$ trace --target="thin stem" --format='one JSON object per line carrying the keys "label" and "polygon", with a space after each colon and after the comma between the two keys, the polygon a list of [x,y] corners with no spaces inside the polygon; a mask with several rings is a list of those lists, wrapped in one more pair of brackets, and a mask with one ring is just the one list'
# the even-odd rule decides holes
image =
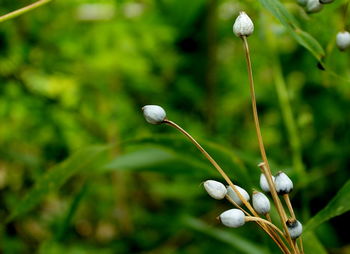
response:
{"label": "thin stem", "polygon": [[14,11],[9,13],[2,16],[0,16],[0,23],[16,17],[21,15],[32,10],[45,4],[52,1],[53,0],[40,0],[32,4]]}
{"label": "thin stem", "polygon": [[252,107],[255,126],[256,131],[259,145],[260,153],[265,165],[264,170],[265,176],[268,182],[273,199],[277,209],[279,215],[289,243],[293,248],[293,246],[284,218],[286,217],[284,209],[278,196],[273,183],[271,171],[268,162],[265,149],[261,132],[260,127],[257,109],[255,93],[253,76],[249,48],[247,38],[246,36],[242,36],[244,46],[248,72],[250,89],[250,93],[252,101]]}
{"label": "thin stem", "polygon": [[293,238],[292,243],[293,241],[293,245],[298,254],[300,254],[300,251],[295,238],[294,240]]}
{"label": "thin stem", "polygon": [[167,119],[166,119],[162,122],[175,128],[185,135],[202,153],[211,163],[221,175],[230,186],[235,192],[236,194],[243,203],[254,216],[259,217],[259,216],[255,211],[248,201],[244,198],[235,186],[227,175],[214,159],[209,155],[206,151],[191,135],[178,125],[175,123]]}
{"label": "thin stem", "polygon": [[246,58],[248,71],[251,98],[252,100],[252,107],[255,126],[256,131],[260,150],[261,156],[266,167],[263,166],[266,179],[267,179],[274,202],[275,203],[279,214],[282,220],[282,223],[287,233],[287,228],[283,219],[286,216],[283,216],[283,207],[279,199],[273,183],[271,171],[268,162],[265,149],[261,132],[260,127],[257,109],[255,93],[253,76],[249,48],[247,37],[243,35],[242,39],[243,39]]}
{"label": "thin stem", "polygon": [[[290,253],[284,242],[280,236],[273,230],[271,230],[264,224],[258,221],[255,222],[272,238],[272,239],[280,248],[284,253]],[[231,203],[237,208],[244,212],[246,215],[250,217],[250,214],[247,212],[241,207],[228,195],[226,195],[226,199]],[[285,237],[286,236],[282,235],[284,238],[285,240]]]}
{"label": "thin stem", "polygon": [[[236,194],[240,199],[243,203],[256,218],[260,218],[248,201],[242,196],[230,179],[218,164],[206,151],[191,135],[178,125],[172,121],[166,119],[162,122],[178,130],[188,138],[202,153],[211,163],[222,176],[225,180],[235,192]],[[264,224],[260,224],[258,223],[263,229],[275,242],[281,249],[283,252],[288,254],[290,253],[288,249],[284,244],[284,243],[281,238],[278,237],[277,239],[270,233],[268,229]],[[241,209],[235,202],[231,199],[234,205]],[[250,214],[245,211],[244,212],[244,213],[250,215]]]}
{"label": "thin stem", "polygon": [[294,211],[289,197],[289,194],[284,194],[283,197],[285,201],[285,203],[286,203],[289,210],[290,214],[292,218],[293,219],[295,220],[296,219]]}
{"label": "thin stem", "polygon": [[278,232],[280,235],[284,237],[284,233],[277,227],[272,223],[267,220],[263,219],[259,217],[255,217],[247,216],[245,218],[246,221],[256,221],[264,223],[268,225]]}
{"label": "thin stem", "polygon": [[304,254],[303,244],[302,237],[301,235],[298,239],[299,239],[299,242],[301,250],[301,254]]}
{"label": "thin stem", "polygon": [[227,200],[231,203],[237,208],[241,210],[243,212],[248,216],[249,216],[251,215],[240,206],[228,195],[227,195],[225,196]]}
{"label": "thin stem", "polygon": [[266,213],[265,215],[267,220],[271,222],[272,224],[272,220],[271,217],[269,213]]}

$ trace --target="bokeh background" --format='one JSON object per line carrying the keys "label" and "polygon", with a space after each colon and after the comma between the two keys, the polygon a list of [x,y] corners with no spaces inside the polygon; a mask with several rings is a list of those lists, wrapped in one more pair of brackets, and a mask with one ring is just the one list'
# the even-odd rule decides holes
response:
{"label": "bokeh background", "polygon": [[[295,189],[291,197],[298,217],[304,224],[330,201],[349,178],[350,154],[350,51],[340,52],[335,45],[335,35],[349,22],[345,15],[346,1],[339,0],[325,7],[320,13],[309,15],[292,0],[280,1],[303,30],[315,38],[325,51],[324,56],[318,58],[298,42],[286,28],[260,0],[141,0],[137,1],[117,0],[57,0],[0,25],[0,253],[192,253],[279,253],[272,241],[252,223],[238,229],[225,229],[215,218],[231,205],[226,202],[214,200],[207,196],[201,184],[206,179],[222,179],[196,149],[175,130],[163,125],[155,126],[146,123],[141,112],[142,105],[155,104],[165,107],[169,118],[182,126],[202,143],[236,183],[250,191],[254,187],[259,189],[259,152],[252,118],[247,73],[242,42],[232,32],[232,25],[240,10],[245,10],[254,21],[256,31],[249,38],[261,125],[268,156],[274,173],[284,169],[294,181]],[[344,224],[350,220],[346,213],[317,227],[305,242],[307,253],[350,253],[349,233]],[[27,5],[32,1],[0,0],[0,15]]]}

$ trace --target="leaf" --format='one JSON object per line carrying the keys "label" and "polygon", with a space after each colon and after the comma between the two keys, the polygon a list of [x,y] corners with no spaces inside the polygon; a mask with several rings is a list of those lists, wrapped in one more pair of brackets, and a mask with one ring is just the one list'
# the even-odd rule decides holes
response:
{"label": "leaf", "polygon": [[336,195],[328,204],[328,205],[319,212],[311,219],[309,221],[306,226],[305,225],[304,231],[308,231],[312,230],[324,222],[332,218],[340,215],[350,210],[350,180],[348,180]]}
{"label": "leaf", "polygon": [[210,165],[202,162],[196,158],[189,156],[184,156],[171,150],[164,147],[158,146],[152,145],[154,146],[147,145],[147,147],[142,147],[135,151],[124,154],[117,157],[100,169],[100,173],[115,170],[124,170],[131,171],[138,170],[155,171],[161,173],[171,173],[169,174],[180,173],[191,174],[200,172],[204,175],[211,171]]}
{"label": "leaf", "polygon": [[70,178],[74,175],[84,170],[88,170],[96,166],[101,160],[102,155],[106,155],[106,150],[112,146],[95,146],[82,149],[73,155],[63,162],[55,166],[49,170],[44,174],[38,178],[34,186],[18,204],[14,208],[9,216],[6,221],[8,222],[21,215],[27,212],[43,200],[47,194],[58,189],[61,186]]}
{"label": "leaf", "polygon": [[[232,181],[241,183],[247,188],[253,187],[255,182],[254,179],[258,179],[260,172],[257,167],[259,160],[249,160],[249,163],[253,165],[257,169],[249,172],[245,165],[248,161],[242,161],[241,159],[233,149],[229,149],[216,143],[198,140],[207,151],[217,162],[229,176],[232,176]],[[136,144],[157,144],[164,149],[165,148],[177,155],[180,160],[184,160],[193,165],[209,169],[217,175],[215,168],[211,165],[192,143],[184,137],[176,135],[177,136],[165,135],[159,135],[141,139],[136,139],[129,142],[133,142]]]}
{"label": "leaf", "polygon": [[184,217],[183,223],[192,229],[193,229],[204,234],[206,234],[238,250],[243,253],[252,254],[266,254],[268,253],[267,249],[248,240],[232,232],[228,232],[212,227],[197,219],[189,217]]}
{"label": "leaf", "polygon": [[113,169],[117,168],[124,169],[129,169],[141,167],[146,167],[173,160],[176,158],[176,155],[169,152],[164,149],[154,148],[150,148],[142,149],[126,154],[119,156],[104,167],[104,169]]}
{"label": "leaf", "polygon": [[323,246],[313,232],[309,231],[310,232],[306,232],[302,235],[303,239],[303,243],[305,254],[315,254],[313,253],[322,254],[327,254],[327,252]]}
{"label": "leaf", "polygon": [[295,38],[298,43],[304,47],[321,63],[323,63],[323,59],[325,55],[325,52],[323,48],[316,39],[306,32],[301,29],[298,24],[294,17],[289,13],[281,2],[277,0],[259,0],[263,6],[273,14],[285,27],[290,34]]}

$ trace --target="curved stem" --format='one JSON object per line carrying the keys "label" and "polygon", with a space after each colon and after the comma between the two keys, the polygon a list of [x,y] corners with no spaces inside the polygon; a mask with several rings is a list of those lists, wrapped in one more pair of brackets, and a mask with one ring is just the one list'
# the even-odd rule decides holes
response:
{"label": "curved stem", "polygon": [[284,237],[285,236],[283,232],[277,227],[273,224],[267,220],[260,218],[256,217],[246,216],[245,219],[246,222],[251,221],[256,221],[264,223],[268,225],[278,232],[280,235]]}
{"label": "curved stem", "polygon": [[0,16],[0,23],[16,17],[21,15],[25,13],[43,5],[53,0],[40,0],[32,4],[14,11],[9,13],[2,16]]}
{"label": "curved stem", "polygon": [[175,128],[185,135],[202,153],[211,163],[221,175],[229,185],[235,192],[239,198],[248,209],[254,216],[259,217],[259,216],[255,211],[248,201],[244,198],[235,186],[227,175],[214,159],[209,155],[206,151],[191,135],[178,125],[175,123],[167,119],[166,119],[162,122]]}
{"label": "curved stem", "polygon": [[[175,123],[167,119],[166,119],[162,122],[164,123],[171,126],[175,128],[185,135],[202,153],[211,163],[213,165],[235,192],[240,199],[243,203],[255,217],[253,218],[260,218],[248,201],[245,199],[237,189],[230,179],[223,170],[218,164],[208,153],[191,135],[178,125]],[[260,227],[270,236],[284,253],[290,254],[289,250],[288,249],[285,245],[281,238],[279,236],[275,236],[271,233],[266,225],[260,222],[257,222]],[[244,212],[249,217],[251,217],[249,213],[247,212],[229,197],[227,195],[226,198],[238,208]]]}

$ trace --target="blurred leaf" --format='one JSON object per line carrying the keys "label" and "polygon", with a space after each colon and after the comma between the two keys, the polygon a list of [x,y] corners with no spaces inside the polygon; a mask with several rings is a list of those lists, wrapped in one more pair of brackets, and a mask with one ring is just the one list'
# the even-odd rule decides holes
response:
{"label": "blurred leaf", "polygon": [[83,198],[86,194],[88,189],[88,185],[85,182],[73,199],[68,210],[67,211],[63,220],[59,223],[59,227],[56,233],[55,239],[58,241],[62,240],[66,234],[65,234],[67,230],[68,230],[72,220]]}
{"label": "blurred leaf", "polygon": [[129,169],[156,165],[160,163],[176,159],[176,155],[165,150],[166,149],[155,148],[151,148],[141,149],[134,152],[129,153],[119,156],[106,165],[103,169]]}
{"label": "blurred leaf", "polygon": [[[255,166],[259,162],[251,159],[247,162],[242,160],[234,151],[233,149],[229,149],[219,144],[198,139],[197,140],[218,163],[231,178],[233,181],[238,182],[248,188],[254,187],[253,181],[254,179],[254,174],[259,175],[261,171],[257,170],[249,172],[245,164],[246,163],[252,164]],[[184,137],[180,136],[164,135],[159,135],[151,137],[130,141],[139,144],[157,144],[176,154],[178,158],[186,161],[191,164],[211,169],[211,171],[216,173],[215,169],[198,150],[195,146]]]}
{"label": "blurred leaf", "polygon": [[349,179],[336,195],[329,203],[328,205],[319,212],[311,219],[309,221],[306,225],[304,231],[309,231],[315,228],[319,225],[328,220],[336,216],[338,216],[350,210],[350,181]]}
{"label": "blurred leaf", "polygon": [[123,170],[132,171],[136,170],[151,171],[155,171],[159,173],[167,173],[171,174],[178,173],[190,174],[200,172],[207,174],[210,170],[210,164],[206,164],[202,162],[195,158],[188,156],[182,156],[182,155],[164,147],[158,146],[149,146],[145,147],[141,147],[135,151],[131,152],[118,156],[99,170],[101,174],[101,172],[107,172],[113,170]]}
{"label": "blurred leaf", "polygon": [[303,242],[304,252],[307,254],[311,254],[315,253],[320,254],[327,254],[327,252],[314,233],[309,231],[310,232],[305,232],[303,235]]}
{"label": "blurred leaf", "polygon": [[281,2],[277,0],[259,0],[263,6],[271,12],[285,27],[291,35],[295,38],[298,43],[304,47],[310,52],[311,52],[318,61],[322,63],[322,60],[325,55],[325,51],[324,50],[317,40],[308,33],[302,30],[297,23],[294,17],[289,13]]}
{"label": "blurred leaf", "polygon": [[254,243],[232,232],[228,232],[212,227],[197,219],[189,217],[185,217],[183,220],[184,224],[193,229],[204,234],[210,235],[212,237],[238,250],[243,253],[252,254],[264,254],[269,253],[266,249],[261,246]]}
{"label": "blurred leaf", "polygon": [[32,208],[43,200],[47,194],[58,189],[61,186],[70,178],[74,175],[84,170],[88,170],[94,167],[97,167],[97,164],[101,163],[101,157],[106,154],[107,149],[111,146],[94,146],[92,147],[84,148],[74,154],[62,163],[55,166],[49,170],[44,174],[38,178],[34,186],[27,194],[15,207],[11,212],[7,219],[7,223],[8,222],[32,209]]}

